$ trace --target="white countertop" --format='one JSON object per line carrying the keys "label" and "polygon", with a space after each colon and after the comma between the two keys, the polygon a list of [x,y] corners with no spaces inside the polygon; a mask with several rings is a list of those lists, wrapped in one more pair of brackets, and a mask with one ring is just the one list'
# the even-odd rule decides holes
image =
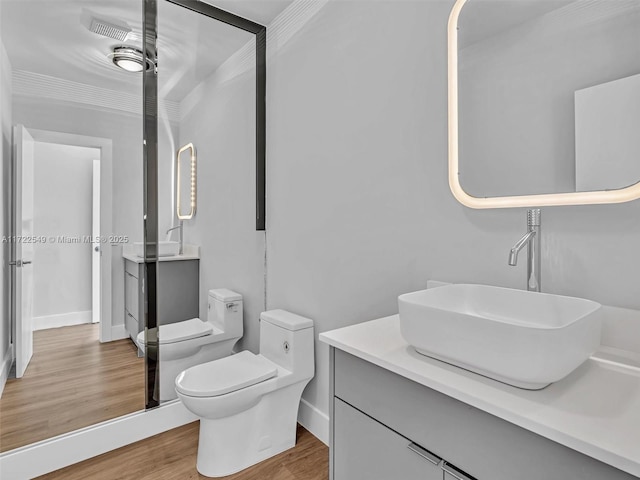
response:
{"label": "white countertop", "polygon": [[[198,246],[185,244],[183,248],[184,253],[180,255],[164,256],[157,257],[159,262],[160,262],[191,260],[199,260],[200,247]],[[125,246],[123,249],[123,258],[138,264],[144,263],[144,258],[137,255],[133,252],[133,246]]]}
{"label": "white countertop", "polygon": [[519,389],[419,354],[400,336],[399,315],[395,315],[319,334],[320,340],[332,346],[484,411],[636,476],[640,476],[640,368],[607,361],[605,355],[595,355],[564,379],[538,391]]}

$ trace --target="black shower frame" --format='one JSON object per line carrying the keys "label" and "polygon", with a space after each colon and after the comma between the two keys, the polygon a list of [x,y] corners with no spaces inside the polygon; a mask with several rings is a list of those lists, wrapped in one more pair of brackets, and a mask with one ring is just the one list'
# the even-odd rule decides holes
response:
{"label": "black shower frame", "polygon": [[[157,73],[156,69],[149,69],[143,73],[143,110],[144,214],[143,218],[144,252],[144,266],[145,338],[145,408],[149,409],[159,406],[159,398],[154,398],[154,391],[158,392],[160,379],[159,345],[157,335],[157,276],[158,258],[156,248],[158,240],[158,146]],[[266,27],[252,21],[198,0],[164,0],[170,3],[177,5],[253,34],[256,36],[256,209],[255,219],[257,231],[264,231],[266,227],[266,35]],[[143,0],[143,50],[156,66],[157,38],[157,0]]]}

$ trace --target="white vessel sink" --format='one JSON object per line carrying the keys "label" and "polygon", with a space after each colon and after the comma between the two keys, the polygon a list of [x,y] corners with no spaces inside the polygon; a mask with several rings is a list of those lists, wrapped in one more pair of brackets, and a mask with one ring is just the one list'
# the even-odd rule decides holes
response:
{"label": "white vessel sink", "polygon": [[420,353],[514,386],[529,389],[540,389],[565,377],[586,360],[599,347],[601,327],[601,305],[590,300],[488,286],[456,284],[405,294],[399,297],[400,326],[402,337]]}
{"label": "white vessel sink", "polygon": [[[175,256],[179,254],[179,249],[180,245],[179,242],[173,241],[159,241],[159,247],[158,256],[162,257],[171,256]],[[139,257],[144,257],[144,252],[143,248],[144,242],[134,242],[135,254]]]}

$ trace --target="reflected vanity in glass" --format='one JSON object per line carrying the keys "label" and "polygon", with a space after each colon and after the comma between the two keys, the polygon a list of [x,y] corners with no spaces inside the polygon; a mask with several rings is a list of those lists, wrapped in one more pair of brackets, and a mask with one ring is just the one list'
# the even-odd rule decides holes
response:
{"label": "reflected vanity in glass", "polygon": [[511,1],[489,0],[458,0],[452,11],[449,26],[449,179],[452,192],[462,203],[475,208],[488,208],[623,202],[640,197],[640,137],[636,133],[640,126],[640,3],[636,0],[525,0]]}

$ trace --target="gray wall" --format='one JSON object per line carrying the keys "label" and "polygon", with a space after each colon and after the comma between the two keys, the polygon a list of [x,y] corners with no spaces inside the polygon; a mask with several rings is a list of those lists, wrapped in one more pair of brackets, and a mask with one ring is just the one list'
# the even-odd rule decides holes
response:
{"label": "gray wall", "polygon": [[[97,137],[110,138],[113,142],[112,147],[113,191],[111,195],[105,193],[104,199],[113,203],[112,229],[114,234],[128,236],[131,241],[142,241],[142,175],[143,171],[142,156],[142,121],[139,115],[88,108],[79,104],[67,104],[43,98],[31,98],[15,95],[14,100],[13,122],[17,124],[21,123],[30,128]],[[122,259],[122,243],[112,247],[112,305],[113,325],[122,325],[124,321],[124,263]],[[100,232],[105,236],[110,232]]]}
{"label": "gray wall", "polygon": [[[9,213],[6,207],[9,203],[10,197],[9,187],[10,183],[9,173],[12,151],[11,153],[12,138],[11,65],[0,38],[0,205],[0,236],[6,236],[9,232]],[[9,308],[9,276],[10,270],[7,265],[10,252],[8,243],[1,243],[0,248],[1,262],[0,291],[0,379],[4,373],[3,368],[10,368],[3,365],[6,359],[10,365],[12,359],[6,358],[11,341],[11,324]],[[1,1],[0,3],[0,19],[1,17]]]}
{"label": "gray wall", "polygon": [[[268,236],[268,308],[284,308],[315,319],[316,333],[396,313],[398,294],[425,288],[427,279],[481,283],[525,289],[525,264],[514,268],[507,265],[508,250],[526,229],[525,209],[475,211],[458,204],[449,191],[447,180],[447,142],[446,25],[453,0],[427,0],[395,2],[334,1],[329,3],[280,50],[271,52],[268,82]],[[623,205],[543,208],[542,287],[543,291],[585,297],[610,305],[640,309],[637,274],[640,263],[640,200]],[[304,393],[304,398],[323,412],[328,412],[328,347],[316,342],[316,376]]]}
{"label": "gray wall", "polygon": [[[74,237],[91,236],[92,230],[93,160],[100,159],[100,149],[36,142],[35,146],[34,173],[34,235],[49,237]],[[87,321],[91,320],[92,299],[91,295],[92,245],[88,243],[45,242],[34,245],[34,300],[33,311],[34,317],[43,317],[80,312],[87,313]],[[46,328],[42,322],[37,328]]]}
{"label": "gray wall", "polygon": [[204,82],[205,88],[196,88],[192,94],[198,95],[202,92],[201,98],[180,124],[180,146],[193,141],[198,157],[197,176],[198,209],[195,218],[185,221],[185,241],[201,247],[200,274],[200,318],[207,319],[207,293],[209,289],[228,288],[243,295],[244,317],[244,336],[238,348],[259,351],[259,314],[264,308],[264,276],[265,234],[255,230],[255,70],[228,72],[228,68],[234,68],[234,62],[230,61]]}
{"label": "gray wall", "polygon": [[[571,16],[562,16],[562,22],[558,22],[558,14],[548,15],[471,45],[460,52],[459,86],[460,118],[460,182],[468,193],[478,197],[575,191],[576,173],[574,91],[640,73],[640,13],[628,14],[606,20],[593,21],[591,8],[576,9]],[[605,185],[609,188],[621,185]]]}

